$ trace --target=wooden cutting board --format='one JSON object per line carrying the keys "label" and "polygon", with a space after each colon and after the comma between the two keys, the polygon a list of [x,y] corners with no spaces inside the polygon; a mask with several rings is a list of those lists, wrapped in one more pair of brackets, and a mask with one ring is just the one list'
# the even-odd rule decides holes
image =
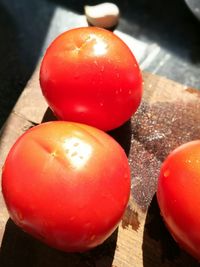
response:
{"label": "wooden cutting board", "polygon": [[[0,258],[0,266],[41,267],[51,266],[66,267],[136,267],[179,266],[199,266],[198,262],[178,247],[166,229],[160,216],[155,196],[157,180],[161,163],[170,152],[179,145],[191,140],[200,139],[200,91],[182,85],[168,79],[143,72],[144,88],[143,100],[140,107],[136,114],[126,124],[110,133],[123,147],[128,155],[131,168],[132,179],[131,196],[128,206],[121,223],[116,231],[104,244],[89,252],[81,254],[77,253],[64,253],[51,248],[41,243],[22,231],[10,220],[1,193],[0,198],[0,239],[1,243]],[[29,128],[44,121],[55,119],[48,108],[40,90],[38,79],[38,70],[36,70],[19,99],[1,131],[0,142],[0,167],[2,167],[7,153],[17,138]]]}

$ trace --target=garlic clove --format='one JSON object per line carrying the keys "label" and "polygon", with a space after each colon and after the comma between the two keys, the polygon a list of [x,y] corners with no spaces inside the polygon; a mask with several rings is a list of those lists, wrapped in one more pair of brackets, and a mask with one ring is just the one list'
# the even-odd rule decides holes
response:
{"label": "garlic clove", "polygon": [[86,17],[87,17],[88,22],[94,26],[105,28],[111,28],[115,26],[118,23],[120,12],[119,13],[119,8],[113,3],[106,2],[94,6],[90,6],[86,5],[84,8]]}

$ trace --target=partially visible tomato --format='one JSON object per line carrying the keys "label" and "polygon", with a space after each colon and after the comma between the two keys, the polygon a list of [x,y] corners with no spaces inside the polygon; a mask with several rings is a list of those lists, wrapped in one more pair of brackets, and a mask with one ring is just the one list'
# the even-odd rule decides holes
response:
{"label": "partially visible tomato", "polygon": [[134,56],[128,47],[121,39],[111,32],[104,29],[93,27],[84,27],[70,30],[65,32],[56,38],[51,44],[47,50],[42,62],[40,72],[40,82],[43,93],[50,107],[58,118],[62,120],[69,120],[88,124],[107,131],[118,127],[128,120],[137,109],[141,101],[142,93],[142,76],[137,62]]}
{"label": "partially visible tomato", "polygon": [[165,222],[171,233],[175,239],[180,245],[182,247],[199,260],[200,260],[200,140],[187,143],[174,150],[167,158],[164,162],[162,166],[158,183],[157,197],[161,212]]}
{"label": "partially visible tomato", "polygon": [[10,151],[8,155],[3,169],[2,180],[2,187],[3,193],[8,210],[13,221],[25,231],[51,246],[64,251],[84,251],[100,244],[115,230],[122,217],[128,201],[130,192],[130,172],[126,154],[118,143],[111,137],[102,131],[86,125],[75,123],[57,121],[42,124],[29,130],[19,138]]}

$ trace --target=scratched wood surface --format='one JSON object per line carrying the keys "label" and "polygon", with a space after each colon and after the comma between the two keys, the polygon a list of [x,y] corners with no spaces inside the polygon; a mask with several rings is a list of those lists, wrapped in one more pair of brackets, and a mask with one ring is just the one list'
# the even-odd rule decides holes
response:
{"label": "scratched wood surface", "polygon": [[[42,267],[46,266],[71,267],[125,267],[190,266],[199,266],[195,260],[177,246],[166,229],[160,216],[155,196],[157,180],[161,163],[171,150],[179,145],[188,141],[200,138],[200,91],[186,87],[173,81],[147,73],[143,73],[144,87],[143,99],[140,107],[136,114],[125,125],[109,133],[123,146],[128,156],[131,168],[132,181],[130,201],[121,223],[116,231],[105,243],[93,250],[83,254],[75,253],[64,253],[51,248],[41,243],[22,231],[10,220],[1,193],[0,197],[0,239],[1,243],[0,258],[0,266],[26,266]],[[51,113],[41,93],[38,80],[38,70],[36,70],[19,99],[0,133],[0,167],[2,167],[6,156],[10,148],[18,137],[29,128],[44,121],[55,119]]]}

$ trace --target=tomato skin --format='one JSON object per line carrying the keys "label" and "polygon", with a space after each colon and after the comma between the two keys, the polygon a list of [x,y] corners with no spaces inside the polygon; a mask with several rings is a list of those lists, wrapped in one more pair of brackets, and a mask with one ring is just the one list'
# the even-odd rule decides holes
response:
{"label": "tomato skin", "polygon": [[172,152],[163,163],[158,181],[157,200],[164,220],[169,230],[179,245],[200,261],[200,192],[200,140],[196,140],[185,144],[179,147]]}
{"label": "tomato skin", "polygon": [[8,210],[13,221],[25,231],[51,246],[64,251],[84,251],[94,247],[102,243],[116,228],[122,217],[128,201],[130,192],[130,171],[126,155],[120,145],[112,138],[102,131],[86,125],[75,123],[57,121],[42,124],[32,128],[19,138],[10,151],[5,162],[2,175],[2,188],[3,194]]}
{"label": "tomato skin", "polygon": [[111,32],[104,29],[93,27],[83,27],[70,30],[65,32],[56,38],[51,44],[47,50],[42,61],[40,72],[40,83],[43,94],[52,110],[59,119],[79,122],[94,126],[103,130],[107,131],[118,127],[128,120],[137,109],[141,101],[142,93],[142,76],[137,62],[134,56],[128,47],[121,39]]}

